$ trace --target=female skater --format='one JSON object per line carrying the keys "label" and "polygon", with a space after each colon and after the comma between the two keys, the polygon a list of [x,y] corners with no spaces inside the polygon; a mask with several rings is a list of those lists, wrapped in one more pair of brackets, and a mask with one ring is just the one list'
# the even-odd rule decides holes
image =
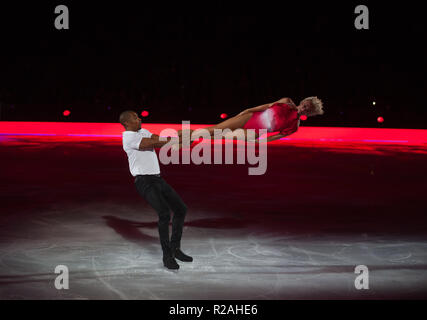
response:
{"label": "female skater", "polygon": [[[299,120],[301,115],[312,116],[324,114],[322,101],[316,97],[308,97],[301,101],[298,107],[290,98],[283,98],[275,102],[247,109],[235,116],[216,125],[201,129],[194,130],[190,129],[191,137],[192,141],[196,139],[201,130],[208,130],[212,137],[215,129],[228,129],[232,131],[224,137],[229,138],[237,137],[237,139],[246,139],[247,135],[247,129],[267,129],[267,132],[278,132],[277,134],[271,135],[261,141],[257,139],[257,142],[268,142],[276,140],[291,134],[297,131],[299,126]],[[182,136],[182,130],[179,130],[177,135]],[[255,138],[259,137],[257,130]]]}

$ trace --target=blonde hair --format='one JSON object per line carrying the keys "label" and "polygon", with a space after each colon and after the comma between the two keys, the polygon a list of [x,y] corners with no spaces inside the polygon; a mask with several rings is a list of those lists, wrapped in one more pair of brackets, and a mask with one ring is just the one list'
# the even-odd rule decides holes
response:
{"label": "blonde hair", "polygon": [[308,101],[309,101],[309,106],[307,109],[307,115],[310,116],[320,115],[324,114],[323,105],[322,101],[316,96],[312,96],[314,97],[308,97],[304,99],[300,102],[300,106],[303,102]]}

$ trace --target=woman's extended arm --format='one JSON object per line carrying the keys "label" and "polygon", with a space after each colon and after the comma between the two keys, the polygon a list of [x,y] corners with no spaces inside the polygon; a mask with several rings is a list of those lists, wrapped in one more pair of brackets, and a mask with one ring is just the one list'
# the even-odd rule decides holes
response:
{"label": "woman's extended arm", "polygon": [[296,106],[292,100],[292,99],[286,97],[272,103],[262,105],[244,110],[238,115],[242,115],[251,112],[255,112],[264,111],[269,108],[276,103],[285,103],[290,105],[296,107]]}
{"label": "woman's extended arm", "polygon": [[278,133],[280,134],[278,134],[269,136],[267,138],[259,139],[255,140],[255,143],[264,143],[273,141],[281,138],[287,136],[283,134]]}

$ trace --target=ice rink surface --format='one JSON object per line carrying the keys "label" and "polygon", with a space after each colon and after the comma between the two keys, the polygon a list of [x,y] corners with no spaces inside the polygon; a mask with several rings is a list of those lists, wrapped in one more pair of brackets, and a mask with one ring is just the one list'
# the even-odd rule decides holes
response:
{"label": "ice rink surface", "polygon": [[[427,147],[390,144],[291,143],[285,140],[268,146],[268,170],[263,176],[248,176],[247,165],[161,165],[165,180],[175,188],[189,207],[181,249],[195,259],[193,263],[180,263],[180,271],[169,271],[163,267],[157,229],[157,215],[136,192],[120,139],[107,138],[4,136],[0,136],[1,163],[0,266],[0,299],[312,299],[392,299],[427,298],[427,208],[426,203]],[[55,289],[55,268],[60,264],[69,268],[69,290]],[[369,290],[355,289],[355,268],[360,264],[369,268]]]}

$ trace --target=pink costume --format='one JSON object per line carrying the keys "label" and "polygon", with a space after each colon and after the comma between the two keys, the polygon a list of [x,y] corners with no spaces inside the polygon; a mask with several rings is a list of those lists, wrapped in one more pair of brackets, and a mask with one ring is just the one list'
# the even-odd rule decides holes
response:
{"label": "pink costume", "polygon": [[286,104],[282,103],[276,103],[264,111],[254,112],[252,116],[243,127],[245,129],[267,129],[267,132],[275,132],[279,131],[281,134],[288,135],[293,133],[298,130],[299,122],[299,116],[297,110]]}

